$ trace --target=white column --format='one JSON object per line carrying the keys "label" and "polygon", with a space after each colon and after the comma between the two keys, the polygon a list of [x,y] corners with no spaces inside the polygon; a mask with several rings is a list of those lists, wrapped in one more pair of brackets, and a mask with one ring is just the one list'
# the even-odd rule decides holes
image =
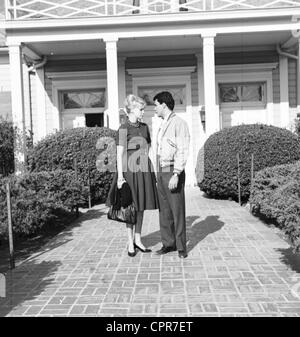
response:
{"label": "white column", "polygon": [[119,119],[119,104],[118,81],[118,70],[117,47],[117,42],[118,38],[110,38],[104,40],[106,44],[106,53],[107,75],[107,87],[108,109],[107,113],[109,118],[109,123],[108,127],[112,129],[117,130],[120,124]]}
{"label": "white column", "polygon": [[197,60],[197,70],[198,88],[198,101],[199,111],[205,104],[204,97],[204,93],[203,70],[203,55],[201,54],[196,54]]}
{"label": "white column", "polygon": [[24,98],[23,77],[22,58],[20,45],[10,45],[9,48],[10,74],[11,74],[11,93],[12,115],[13,123],[18,129],[18,135],[15,139],[15,171],[17,175],[23,172],[26,151],[25,134],[25,113]]}
{"label": "white column", "polygon": [[171,12],[174,13],[175,11],[175,13],[179,11],[179,0],[173,0],[169,1],[171,2],[170,4],[171,8]]}
{"label": "white column", "polygon": [[140,14],[147,14],[148,12],[148,0],[140,0]]}
{"label": "white column", "polygon": [[300,113],[300,39],[298,39],[298,53],[297,70],[297,112]]}
{"label": "white column", "polygon": [[284,127],[288,127],[289,123],[289,98],[288,77],[288,58],[280,55],[279,58],[279,65],[280,87],[280,106],[281,126]]}
{"label": "white column", "polygon": [[45,86],[44,71],[44,67],[37,69],[36,70],[36,100],[38,123],[38,128],[37,132],[36,137],[34,137],[35,141],[39,141],[40,140],[46,136],[46,97]]}
{"label": "white column", "polygon": [[28,130],[33,131],[32,125],[33,125],[32,115],[31,108],[31,72],[32,68],[30,66],[30,68],[24,64],[23,65],[23,80],[24,100],[25,120],[25,128],[28,135],[29,135]]}
{"label": "white column", "polygon": [[205,123],[206,133],[207,137],[216,131],[220,130],[220,124],[219,111],[217,110],[216,101],[215,78],[215,61],[214,38],[215,35],[210,35],[208,36],[203,36],[203,63],[204,85],[204,90],[205,112]]}
{"label": "white column", "polygon": [[121,108],[123,107],[123,103],[126,97],[126,87],[125,68],[125,63],[126,57],[119,57],[118,60],[118,78],[119,102],[119,107]]}

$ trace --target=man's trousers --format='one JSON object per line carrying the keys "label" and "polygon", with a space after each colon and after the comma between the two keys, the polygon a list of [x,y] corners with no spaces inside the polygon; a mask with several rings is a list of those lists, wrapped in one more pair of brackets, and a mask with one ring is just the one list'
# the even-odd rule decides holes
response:
{"label": "man's trousers", "polygon": [[169,190],[168,185],[173,173],[173,168],[170,168],[170,172],[165,172],[167,171],[161,168],[157,174],[157,184],[159,203],[159,214],[160,228],[162,243],[164,247],[176,247],[178,251],[182,251],[186,252],[186,230],[185,207],[185,195],[184,191],[185,183],[185,172],[183,171],[179,176],[177,188],[172,191]]}

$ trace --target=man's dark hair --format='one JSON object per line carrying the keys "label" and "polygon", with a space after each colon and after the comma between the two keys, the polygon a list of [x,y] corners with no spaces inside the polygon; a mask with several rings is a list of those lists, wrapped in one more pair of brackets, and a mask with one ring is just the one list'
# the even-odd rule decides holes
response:
{"label": "man's dark hair", "polygon": [[160,104],[165,103],[170,110],[173,110],[175,105],[175,104],[174,100],[170,92],[166,91],[164,91],[159,93],[154,96],[153,101],[157,100]]}

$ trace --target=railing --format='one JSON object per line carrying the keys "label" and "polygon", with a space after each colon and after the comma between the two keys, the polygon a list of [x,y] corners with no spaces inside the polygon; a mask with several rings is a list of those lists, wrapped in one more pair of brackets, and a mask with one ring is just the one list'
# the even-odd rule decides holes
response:
{"label": "railing", "polygon": [[190,12],[212,11],[261,9],[289,7],[300,7],[300,0],[5,0],[6,12],[6,20],[46,19],[57,18],[93,17],[106,16],[114,16],[163,13]]}

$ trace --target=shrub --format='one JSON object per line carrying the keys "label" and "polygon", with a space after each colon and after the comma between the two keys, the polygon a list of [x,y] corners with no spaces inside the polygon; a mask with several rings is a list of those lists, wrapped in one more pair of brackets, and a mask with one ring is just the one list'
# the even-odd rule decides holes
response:
{"label": "shrub", "polygon": [[295,251],[300,251],[300,161],[296,162],[298,163],[285,165],[275,166],[271,168],[267,168],[257,173],[251,189],[250,202],[252,205],[252,210],[253,214],[260,216],[268,220],[273,221],[281,228],[289,239]]}
{"label": "shrub", "polygon": [[[14,153],[16,142],[17,136],[20,140],[22,136],[20,131],[15,127],[14,127],[12,122],[5,120],[0,117],[0,177],[3,176],[5,177],[14,172],[15,167],[14,158]],[[29,130],[27,130],[25,136],[26,148],[28,149],[33,146],[32,139],[32,132]]]}
{"label": "shrub", "polygon": [[[116,166],[116,148],[114,143],[116,136],[116,132],[107,128],[93,127],[95,128],[77,128],[64,130],[48,136],[31,149],[28,154],[28,168],[30,172],[49,171],[58,169],[63,170],[75,170],[75,165],[74,160],[76,157],[78,177],[83,185],[88,187],[88,180],[90,179],[92,201],[104,201],[107,196]],[[104,147],[104,143],[109,146]]]}
{"label": "shrub", "polygon": [[14,130],[13,125],[11,122],[0,119],[0,176],[6,176],[14,172]]}
{"label": "shrub", "polygon": [[295,119],[295,127],[294,125],[295,129],[295,133],[300,137],[300,115],[299,117]]}
{"label": "shrub", "polygon": [[217,198],[229,198],[238,199],[238,178],[237,153],[240,157],[240,171],[241,197],[243,201],[248,200],[250,192],[251,176],[251,154],[254,154],[254,172],[257,172],[267,167],[271,167],[275,165],[292,163],[300,159],[300,141],[298,137],[288,130],[272,126],[256,124],[250,125],[242,125],[224,129],[210,136],[204,144],[204,176],[202,180],[198,182],[199,187],[209,196]]}
{"label": "shrub", "polygon": [[7,236],[7,212],[6,189],[6,183],[9,182],[11,189],[11,196],[12,218],[14,232],[18,235],[31,235],[37,233],[46,225],[55,225],[59,224],[63,218],[72,213],[76,207],[84,204],[88,192],[87,188],[83,188],[80,182],[75,179],[74,171],[59,171],[32,173],[28,173],[21,177],[11,176],[0,180],[0,236]]}

